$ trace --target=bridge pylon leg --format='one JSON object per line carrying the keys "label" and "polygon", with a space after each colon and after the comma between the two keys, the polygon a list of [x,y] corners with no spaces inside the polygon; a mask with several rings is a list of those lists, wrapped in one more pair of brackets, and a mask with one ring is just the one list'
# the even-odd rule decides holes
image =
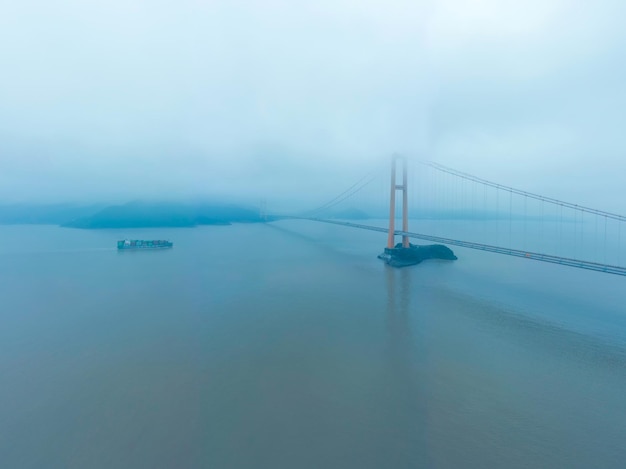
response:
{"label": "bridge pylon leg", "polygon": [[259,207],[259,219],[263,221],[267,221],[267,200],[265,199],[261,199]]}
{"label": "bridge pylon leg", "polygon": [[[388,236],[387,247],[391,249],[395,247],[395,213],[396,191],[402,189],[402,231],[408,232],[408,204],[407,163],[406,158],[396,154],[392,155],[391,168],[390,195],[389,229]],[[402,185],[397,184],[397,160],[402,160]],[[409,247],[409,240],[408,236],[402,235],[402,245],[405,249]]]}

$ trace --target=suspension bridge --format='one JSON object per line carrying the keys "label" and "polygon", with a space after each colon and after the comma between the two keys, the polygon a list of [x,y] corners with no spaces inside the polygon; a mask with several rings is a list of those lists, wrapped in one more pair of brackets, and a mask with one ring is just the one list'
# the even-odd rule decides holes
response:
{"label": "suspension bridge", "polygon": [[[378,170],[364,177],[324,204],[314,209],[296,216],[280,216],[275,218],[293,218],[379,232],[387,234],[387,248],[394,248],[396,235],[401,237],[403,247],[408,247],[410,238],[441,244],[460,247],[611,274],[626,276],[626,266],[621,263],[626,258],[621,232],[626,220],[625,216],[503,185],[432,162],[424,161],[410,161],[395,154],[391,159],[391,172]],[[432,231],[428,233],[409,231],[409,219]],[[402,193],[401,210],[396,201],[398,190]],[[401,219],[402,229],[396,229],[396,219]]]}

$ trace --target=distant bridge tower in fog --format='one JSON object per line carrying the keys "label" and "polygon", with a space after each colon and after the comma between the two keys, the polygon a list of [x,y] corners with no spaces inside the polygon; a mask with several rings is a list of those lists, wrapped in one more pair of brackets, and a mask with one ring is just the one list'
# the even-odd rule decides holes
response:
{"label": "distant bridge tower in fog", "polygon": [[[407,162],[406,158],[397,154],[392,155],[391,170],[390,197],[389,226],[387,247],[391,249],[395,247],[395,214],[396,194],[397,190],[402,190],[402,232],[408,233],[408,209]],[[402,160],[402,185],[397,184],[397,161]],[[402,245],[405,249],[409,247],[409,237],[403,233],[402,238]]]}
{"label": "distant bridge tower in fog", "polygon": [[267,211],[267,200],[265,199],[261,199],[259,206],[259,216],[260,220],[265,221],[267,221],[268,216]]}

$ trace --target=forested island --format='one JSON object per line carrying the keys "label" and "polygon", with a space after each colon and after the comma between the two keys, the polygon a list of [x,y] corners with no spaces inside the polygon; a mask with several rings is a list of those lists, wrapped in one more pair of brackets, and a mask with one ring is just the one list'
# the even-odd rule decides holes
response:
{"label": "forested island", "polygon": [[193,227],[201,225],[228,225],[235,222],[261,222],[258,211],[233,205],[227,205],[200,203],[176,203],[133,202],[122,205],[107,207],[90,216],[77,218],[60,226],[87,229],[131,228],[174,227]]}
{"label": "forested island", "polygon": [[34,204],[20,203],[18,204],[8,204],[0,205],[0,225],[31,224],[43,224],[60,225],[72,220],[93,215],[107,206],[104,204],[90,204],[86,205],[80,204]]}
{"label": "forested island", "polygon": [[92,229],[182,227],[193,227],[203,225],[228,225],[232,223],[249,223],[262,221],[257,210],[232,204],[199,202],[130,202],[125,204],[108,206],[102,205],[77,206],[73,205],[12,205],[0,206],[0,224],[54,224],[69,228]]}

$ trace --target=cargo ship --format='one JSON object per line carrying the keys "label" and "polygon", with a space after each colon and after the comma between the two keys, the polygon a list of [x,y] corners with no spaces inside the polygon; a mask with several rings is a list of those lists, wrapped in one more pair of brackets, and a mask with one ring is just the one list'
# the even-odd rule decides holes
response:
{"label": "cargo ship", "polygon": [[117,242],[117,246],[118,250],[146,249],[160,249],[169,248],[173,247],[173,243],[169,241],[165,240],[130,240],[126,239]]}

